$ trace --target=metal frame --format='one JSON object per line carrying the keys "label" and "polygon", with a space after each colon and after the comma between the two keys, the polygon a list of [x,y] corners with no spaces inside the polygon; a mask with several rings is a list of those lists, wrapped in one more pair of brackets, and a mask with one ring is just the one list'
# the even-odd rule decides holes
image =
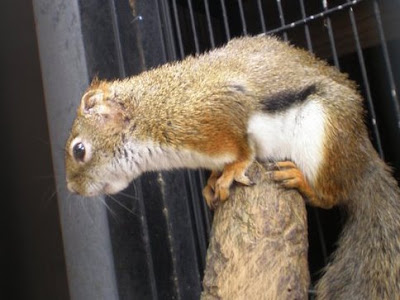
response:
{"label": "metal frame", "polygon": [[62,0],[47,1],[43,0],[33,1],[42,73],[48,118],[57,190],[60,215],[67,269],[67,275],[71,299],[118,299],[116,280],[114,272],[109,272],[114,268],[107,216],[105,206],[99,201],[83,201],[69,194],[66,190],[64,180],[64,153],[58,149],[63,149],[79,98],[81,93],[88,84],[88,71],[80,27],[79,9],[77,1],[71,0],[67,7]]}

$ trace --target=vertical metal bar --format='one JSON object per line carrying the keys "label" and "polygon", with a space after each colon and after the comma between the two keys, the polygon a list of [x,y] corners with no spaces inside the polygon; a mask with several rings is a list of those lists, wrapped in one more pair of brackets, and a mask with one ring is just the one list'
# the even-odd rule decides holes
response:
{"label": "vertical metal bar", "polygon": [[[305,23],[304,26],[305,34],[307,43],[308,51],[310,51],[312,54],[313,52],[313,48],[310,34],[309,27],[307,23]],[[304,0],[299,0],[300,2],[301,12],[303,20],[304,19],[307,17],[304,4]]]}
{"label": "vertical metal bar", "polygon": [[114,0],[108,0],[110,9],[111,20],[114,36],[114,42],[116,50],[117,57],[117,61],[119,74],[121,78],[125,78],[126,77],[126,73],[122,50],[121,45],[120,35],[118,23],[118,17],[116,11],[115,3]]}
{"label": "vertical metal bar", "polygon": [[173,0],[172,3],[173,10],[174,16],[175,24],[177,35],[179,50],[180,55],[178,56],[181,58],[183,58],[185,54],[184,53],[184,49],[183,45],[181,29],[179,20],[179,16],[177,8],[176,0]]}
{"label": "vertical metal bar", "polygon": [[[206,250],[207,252],[207,243],[211,227],[210,212],[203,197],[198,197],[197,187],[194,180],[194,171],[188,171],[189,182],[192,195],[191,199],[195,203],[193,203],[196,226],[198,233],[200,251],[201,257],[200,261],[202,265],[204,269]],[[205,9],[210,40],[211,48],[215,48],[215,42],[210,13],[208,0],[204,0]],[[225,4],[224,0],[220,1],[222,9],[224,24],[227,37],[228,41],[230,38],[230,34],[227,15]],[[204,188],[205,184],[203,178],[205,177],[203,169],[196,172],[199,177],[200,181],[200,186]],[[202,207],[203,216],[205,224],[200,223],[201,218],[199,214],[200,207]],[[205,232],[203,226],[204,226],[205,225]]]}
{"label": "vertical metal bar", "polygon": [[371,94],[370,87],[363,54],[358,32],[357,26],[352,6],[349,9],[349,15],[351,23],[353,33],[355,41],[358,58],[360,65],[363,80],[366,94],[366,98],[368,106],[372,119],[372,129],[375,139],[377,147],[378,152],[382,159],[384,158],[384,155],[382,147],[381,140],[378,128],[375,110]]}
{"label": "vertical metal bar", "polygon": [[[190,225],[191,228],[197,231],[196,234],[199,245],[200,259],[199,257],[200,268],[204,271],[205,255],[206,257],[207,245],[206,236],[204,232],[204,228],[202,225],[199,206],[203,199],[199,199],[198,193],[196,193],[197,189],[195,182],[195,171],[187,170],[185,173],[188,179],[189,185],[189,191],[185,190],[185,197],[187,200],[192,202],[192,210],[194,217],[195,226]],[[178,20],[179,16],[177,5],[175,0],[173,0],[173,10],[180,51],[181,59],[185,56],[180,25]],[[188,0],[188,5],[192,28],[194,35],[196,53],[200,52],[198,41],[192,4],[190,0]],[[180,278],[176,275],[176,280],[178,299],[182,298],[182,295],[186,294],[186,289],[182,289],[178,281]],[[176,60],[177,56],[175,52],[171,60]],[[188,212],[189,210],[189,203],[185,201]],[[176,264],[174,261],[174,271],[177,272]],[[192,240],[194,250],[195,248],[194,237]],[[174,39],[167,42],[170,43],[174,43]],[[166,208],[167,204],[163,196]],[[192,197],[188,197],[189,192]],[[191,223],[192,220],[187,220]]]}
{"label": "vertical metal bar", "polygon": [[190,18],[193,35],[195,46],[195,52],[198,53],[200,52],[199,42],[198,39],[196,27],[194,14],[193,11],[192,2],[191,0],[187,0],[189,11]]}
{"label": "vertical metal bar", "polygon": [[[281,1],[282,0],[276,0],[277,5],[278,7],[280,23],[281,23],[281,26],[285,26],[285,20],[282,6]],[[288,40],[288,36],[286,31],[284,31],[283,34],[284,40],[286,41]]]}
{"label": "vertical metal bar", "polygon": [[[33,5],[41,66],[46,108],[48,116],[50,136],[52,143],[52,155],[55,172],[55,178],[57,186],[57,194],[63,238],[69,288],[71,299],[118,299],[118,293],[106,208],[101,201],[86,200],[72,195],[66,190],[65,177],[64,153],[58,149],[64,149],[64,144],[75,114],[75,110],[70,108],[77,106],[82,93],[88,84],[88,67],[85,55],[79,5],[78,0],[68,1],[68,5],[63,0],[53,0],[50,6],[48,0],[33,0]],[[57,16],[57,26],[53,25],[55,16]],[[82,209],[82,200],[87,210]]]}
{"label": "vertical metal bar", "polygon": [[[326,241],[323,229],[320,218],[320,215],[318,209],[314,207],[312,207],[312,209],[315,219],[317,225],[316,228],[320,243],[321,249],[322,254],[325,266],[328,262],[328,253],[326,245]],[[308,24],[305,23],[304,26],[305,33],[307,44],[308,51],[313,52],[313,47]],[[304,0],[300,0],[300,4],[302,17],[304,19],[307,17],[304,4]]]}
{"label": "vertical metal bar", "polygon": [[[210,213],[205,201],[201,195],[198,190],[198,185],[196,185],[196,173],[200,178],[204,177],[203,170],[196,171],[188,170],[187,173],[189,180],[189,185],[190,189],[193,212],[195,219],[196,228],[199,244],[201,259],[202,269],[204,270],[204,266],[207,248],[207,243],[211,227],[210,220]],[[204,231],[204,227],[201,216],[201,211],[203,211],[203,215],[206,227]],[[201,188],[206,186],[200,183]]]}
{"label": "vertical metal bar", "polygon": [[205,202],[204,200],[199,198],[198,193],[197,186],[195,180],[194,172],[187,169],[187,174],[189,181],[190,191],[192,202],[193,212],[195,227],[197,234],[199,244],[200,260],[202,270],[204,270],[205,264],[205,260],[207,249],[207,239],[206,241],[207,236],[204,230],[204,226],[202,221],[201,212],[200,208],[201,202]]}
{"label": "vertical metal bar", "polygon": [[317,208],[316,207],[312,207],[312,208],[317,226],[316,225],[317,229],[318,237],[320,241],[321,246],[321,250],[325,266],[328,262],[328,253],[326,245],[326,241],[324,233],[322,227],[323,227],[320,218],[320,214]]}
{"label": "vertical metal bar", "polygon": [[382,49],[384,59],[389,81],[389,85],[391,90],[392,101],[394,105],[396,111],[397,125],[400,129],[400,108],[399,99],[397,94],[397,90],[394,78],[391,61],[390,58],[387,46],[386,39],[381,18],[380,8],[376,0],[373,3],[374,13],[377,24],[378,32]]}
{"label": "vertical metal bar", "polygon": [[223,20],[226,34],[227,40],[230,40],[231,38],[229,26],[228,17],[225,4],[225,0],[220,0],[221,7],[223,16]]}
{"label": "vertical metal bar", "polygon": [[205,10],[207,22],[208,29],[209,33],[210,43],[212,48],[215,48],[215,43],[213,29],[210,15],[209,6],[208,0],[204,0]]}
{"label": "vertical metal bar", "polygon": [[[204,199],[202,199],[202,209],[205,220],[205,224],[207,237],[207,241],[209,239],[211,228],[212,216],[210,211]],[[199,180],[201,188],[206,186],[206,180],[205,176],[204,171],[200,171],[202,172],[199,172]]]}
{"label": "vertical metal bar", "polygon": [[261,0],[257,0],[257,4],[260,17],[261,26],[262,32],[266,33],[266,26],[265,21],[264,14],[262,6]]}
{"label": "vertical metal bar", "polygon": [[[325,20],[329,38],[332,52],[334,64],[336,67],[336,68],[340,70],[340,66],[336,49],[334,35],[332,27],[331,20],[329,16],[326,16]],[[322,0],[324,10],[327,11],[328,9],[328,5],[327,0]]]}
{"label": "vertical metal bar", "polygon": [[[199,256],[200,269],[204,270],[204,266],[207,248],[207,238],[209,234],[210,227],[209,222],[207,219],[207,215],[204,215],[206,224],[208,223],[207,232],[206,234],[204,226],[202,221],[201,210],[200,205],[205,202],[199,195],[197,187],[195,178],[195,174],[201,171],[194,171],[188,170],[185,172],[188,179],[189,187],[189,192],[191,196],[189,200],[193,204],[191,205],[193,213],[194,219],[194,231],[195,229],[198,240],[200,258]],[[179,43],[182,45],[182,37],[179,22],[176,22]],[[174,0],[173,5],[174,19],[179,17],[176,1]],[[185,55],[183,47],[180,48],[182,59]],[[171,59],[175,60],[177,59],[176,55]],[[207,25],[211,26],[211,22]],[[173,43],[172,39],[169,43]],[[214,43],[214,40],[211,41]]]}
{"label": "vertical metal bar", "polygon": [[[174,33],[170,13],[169,1],[161,0],[159,1],[154,1],[154,7],[159,13],[157,13],[159,25],[163,24],[164,31],[163,38],[163,50],[165,61],[161,60],[162,64],[169,60],[173,57],[176,57],[176,47],[175,43],[165,42],[174,40]],[[141,31],[138,31],[137,35],[141,34]],[[142,31],[143,31],[145,27],[142,27]]]}
{"label": "vertical metal bar", "polygon": [[[134,196],[137,200],[141,216],[140,219],[141,229],[143,237],[143,245],[144,243],[146,261],[149,274],[148,277],[151,295],[148,296],[154,300],[158,299],[158,292],[156,279],[154,261],[150,241],[150,235],[143,191],[142,178],[137,178],[133,184],[134,190]],[[115,25],[113,24],[114,35],[116,40],[115,40],[122,52],[121,41],[119,37],[119,29],[117,15],[114,0],[108,0],[113,3],[111,5],[113,6],[112,13],[116,16],[111,18],[114,23],[115,21]],[[165,43],[161,43],[160,47],[163,53],[162,62],[171,55],[176,56],[175,44],[168,43],[170,47],[167,50]],[[153,4],[155,9],[164,12],[164,16],[168,16],[169,7],[167,1],[159,1],[161,2],[154,1]],[[163,20],[168,28],[165,34],[167,39],[173,39],[172,25],[169,18]],[[121,76],[125,77],[125,63],[123,60],[123,55],[116,57],[122,60],[118,65],[124,65],[124,68],[119,68],[120,73]],[[161,15],[157,13],[158,20],[158,24],[162,24]],[[144,62],[142,71],[146,71],[149,66]]]}
{"label": "vertical metal bar", "polygon": [[140,218],[142,227],[142,232],[144,237],[146,253],[145,253],[149,270],[149,277],[148,275],[150,285],[151,293],[151,299],[156,300],[158,299],[158,294],[156,281],[154,265],[153,258],[151,252],[150,239],[150,235],[148,225],[147,217],[142,189],[142,183],[140,178],[135,179],[134,188],[135,193],[134,197],[139,200],[138,201],[140,212],[142,217]]}
{"label": "vertical metal bar", "polygon": [[245,35],[247,35],[247,27],[245,17],[243,6],[243,4],[242,0],[238,0],[239,11],[242,25],[243,33]]}

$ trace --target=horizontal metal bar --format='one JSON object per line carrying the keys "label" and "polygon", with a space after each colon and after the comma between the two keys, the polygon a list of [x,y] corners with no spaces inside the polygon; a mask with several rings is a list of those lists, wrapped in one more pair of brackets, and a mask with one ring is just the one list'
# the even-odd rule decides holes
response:
{"label": "horizontal metal bar", "polygon": [[304,19],[299,20],[271,30],[266,33],[269,34],[273,34],[288,30],[298,26],[303,25],[316,20],[323,18],[325,18],[330,15],[338,11],[351,7],[364,1],[366,0],[353,0],[353,1],[334,7],[326,10],[317,14],[311,15],[308,17]]}

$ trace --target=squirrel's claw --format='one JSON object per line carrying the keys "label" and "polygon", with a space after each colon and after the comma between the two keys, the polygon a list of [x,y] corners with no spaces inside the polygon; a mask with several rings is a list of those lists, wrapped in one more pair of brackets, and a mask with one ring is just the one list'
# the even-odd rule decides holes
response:
{"label": "squirrel's claw", "polygon": [[303,174],[293,162],[289,161],[283,161],[281,162],[277,162],[269,166],[269,169],[271,169],[270,174],[271,179],[279,183],[286,188],[297,189],[301,192],[303,192],[303,190],[308,184]]}
{"label": "squirrel's claw", "polygon": [[235,181],[246,186],[251,186],[255,184],[251,179],[244,174],[244,170],[240,170],[240,172],[230,171],[225,171],[225,169],[223,173],[219,172],[213,171],[210,176],[208,180],[206,185],[203,190],[203,195],[205,199],[207,204],[211,209],[215,209],[220,201],[225,201],[229,198],[230,192],[230,188],[234,180]]}
{"label": "squirrel's claw", "polygon": [[234,180],[239,183],[246,186],[252,186],[256,184],[247,176],[243,174],[242,174],[238,176],[235,176]]}
{"label": "squirrel's claw", "polygon": [[[218,205],[220,201],[226,201],[229,197],[229,193],[230,195],[229,189],[231,184],[227,185],[224,181],[225,180],[215,180],[214,183],[212,179],[210,183],[211,176],[206,186],[204,187],[202,192],[207,204],[208,205],[210,209],[215,209]],[[219,179],[223,179],[222,177]]]}
{"label": "squirrel's claw", "polygon": [[210,209],[214,209],[216,208],[218,204],[218,200],[215,195],[215,190],[216,182],[221,174],[221,173],[216,171],[212,171],[212,172],[209,178],[208,178],[206,186],[204,187],[202,192],[203,196],[205,199],[207,204]]}
{"label": "squirrel's claw", "polygon": [[216,181],[215,190],[215,201],[226,201],[229,197],[230,192],[229,190],[232,183],[232,181],[229,177],[228,179],[223,176],[222,176]]}
{"label": "squirrel's claw", "polygon": [[309,184],[301,170],[296,166],[296,164],[290,161],[283,161],[281,162],[277,162],[269,166],[270,172],[270,178],[274,181],[280,184],[284,187],[290,189],[296,189],[303,195],[307,197],[310,202],[314,202],[317,198],[312,188]]}
{"label": "squirrel's claw", "polygon": [[207,204],[210,209],[215,209],[216,204],[214,200],[214,192],[212,188],[207,184],[203,189],[202,192],[204,198]]}

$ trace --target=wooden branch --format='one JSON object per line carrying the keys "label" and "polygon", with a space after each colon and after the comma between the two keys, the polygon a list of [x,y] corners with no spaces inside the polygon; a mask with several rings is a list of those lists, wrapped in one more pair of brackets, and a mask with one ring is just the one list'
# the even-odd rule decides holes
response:
{"label": "wooden branch", "polygon": [[211,239],[207,255],[207,262],[203,284],[204,289],[201,299],[205,300],[214,299],[307,299],[307,292],[309,284],[309,276],[307,256],[308,248],[306,212],[303,198],[295,191],[282,189],[268,179],[265,166],[255,162],[248,172],[249,176],[257,184],[252,187],[235,187],[229,200],[219,206],[215,212]]}

